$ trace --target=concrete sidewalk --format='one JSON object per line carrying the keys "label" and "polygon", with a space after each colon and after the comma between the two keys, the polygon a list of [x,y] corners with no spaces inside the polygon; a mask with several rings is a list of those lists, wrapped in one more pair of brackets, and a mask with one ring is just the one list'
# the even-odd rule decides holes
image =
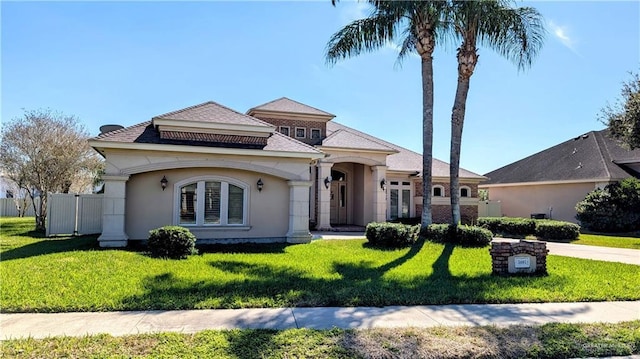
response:
{"label": "concrete sidewalk", "polygon": [[253,328],[278,329],[306,328],[319,329],[341,328],[348,329],[407,327],[503,325],[519,324],[536,325],[552,322],[606,322],[611,323],[640,319],[640,301],[626,302],[606,302],[455,305],[330,308],[332,307],[214,310],[155,311],[61,313],[39,314],[24,313],[12,314],[0,314],[0,340],[30,337],[41,338],[52,336],[81,336],[107,333],[116,336],[144,333],[167,332],[192,333],[207,329]]}

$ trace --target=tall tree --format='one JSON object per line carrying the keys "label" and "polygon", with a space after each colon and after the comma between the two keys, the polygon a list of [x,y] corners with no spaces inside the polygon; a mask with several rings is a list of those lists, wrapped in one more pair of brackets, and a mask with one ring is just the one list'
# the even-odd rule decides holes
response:
{"label": "tall tree", "polygon": [[48,110],[35,110],[25,111],[24,116],[15,118],[4,124],[0,137],[0,165],[7,176],[13,181],[20,184],[28,193],[33,200],[36,196],[40,197],[39,206],[36,210],[36,230],[44,230],[46,222],[48,193],[70,192],[79,183],[92,183],[91,179],[98,175],[102,167],[103,162],[94,150],[87,143],[88,133],[74,116],[67,116]]}
{"label": "tall tree", "polygon": [[607,125],[609,131],[612,136],[622,141],[624,145],[632,150],[636,148],[640,148],[640,76],[636,73],[631,73],[631,80],[624,82],[621,92],[621,97],[615,105],[608,105],[603,108],[599,117],[600,121]]}
{"label": "tall tree", "polygon": [[478,61],[478,52],[477,45],[487,46],[517,65],[519,70],[529,67],[543,45],[545,30],[542,16],[536,9],[528,7],[511,8],[511,1],[501,0],[487,0],[467,1],[451,1],[450,13],[447,17],[451,24],[450,28],[461,42],[461,46],[457,49],[458,71],[458,77],[457,88],[451,118],[450,177],[450,191],[452,218],[452,224],[457,225],[461,222],[459,183],[459,168],[463,127],[470,81]]}
{"label": "tall tree", "polygon": [[[433,87],[433,54],[438,36],[445,24],[442,20],[448,3],[441,1],[377,1],[369,0],[373,8],[371,14],[367,18],[355,20],[334,34],[328,42],[326,52],[326,59],[329,64],[333,64],[339,60],[359,55],[364,52],[370,52],[385,46],[399,37],[402,43],[398,59],[400,61],[410,53],[415,50],[421,58],[421,69],[423,100],[422,120],[423,124],[423,205],[421,223],[426,226],[432,223],[431,199],[432,175],[433,113],[434,92]],[[334,5],[337,0],[332,0]]]}

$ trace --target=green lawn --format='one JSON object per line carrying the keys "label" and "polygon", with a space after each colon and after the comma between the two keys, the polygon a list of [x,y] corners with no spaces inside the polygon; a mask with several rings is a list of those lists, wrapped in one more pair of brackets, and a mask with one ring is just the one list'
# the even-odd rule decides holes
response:
{"label": "green lawn", "polygon": [[250,245],[210,248],[198,255],[182,261],[155,259],[135,250],[100,250],[94,237],[48,239],[34,237],[29,231],[32,219],[2,219],[0,246],[0,306],[3,312],[43,312],[257,307],[314,306],[370,306],[460,303],[491,303],[632,300],[640,299],[640,284],[637,266],[552,256],[548,257],[548,277],[496,277],[491,275],[491,261],[487,248],[460,248],[426,242],[409,249],[383,250],[368,247],[364,240],[323,240],[301,245]]}
{"label": "green lawn", "polygon": [[578,240],[572,241],[569,243],[574,244],[589,245],[619,248],[640,249],[640,237],[635,237],[617,236],[597,234],[587,234],[581,233]]}
{"label": "green lawn", "polygon": [[61,337],[38,340],[33,339],[13,340],[0,342],[0,357],[47,358],[79,358],[83,357],[110,358],[155,358],[159,357],[202,358],[387,358],[565,358],[630,355],[640,353],[640,321],[613,324],[547,324],[542,326],[478,327],[443,327],[423,329],[412,328],[360,330],[322,330],[296,329],[279,331],[271,330],[244,330],[204,331],[193,334],[161,333],[115,337],[104,335],[77,338]]}

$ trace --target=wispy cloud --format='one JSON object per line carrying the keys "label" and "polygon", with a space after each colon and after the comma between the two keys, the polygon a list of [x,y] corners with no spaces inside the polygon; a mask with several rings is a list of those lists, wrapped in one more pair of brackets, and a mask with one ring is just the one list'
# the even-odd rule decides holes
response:
{"label": "wispy cloud", "polygon": [[563,26],[555,23],[552,19],[547,22],[548,27],[551,31],[552,35],[566,47],[577,55],[579,54],[576,47],[576,39],[570,35],[570,32],[567,26]]}
{"label": "wispy cloud", "polygon": [[342,1],[337,4],[337,6],[340,10],[340,16],[341,20],[345,25],[355,20],[364,18],[368,16],[370,12],[371,8],[367,2],[355,1]]}

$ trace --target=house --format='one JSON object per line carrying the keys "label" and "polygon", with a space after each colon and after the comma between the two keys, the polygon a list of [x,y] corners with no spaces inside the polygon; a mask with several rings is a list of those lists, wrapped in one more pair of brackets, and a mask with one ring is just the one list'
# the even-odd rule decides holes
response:
{"label": "house", "polygon": [[564,221],[577,222],[575,207],[591,191],[632,176],[640,177],[640,149],[627,150],[617,141],[609,137],[606,130],[589,132],[493,171],[484,175],[490,179],[478,187],[489,190],[489,198],[493,201],[501,201],[503,216],[530,218],[531,214]]}
{"label": "house", "polygon": [[[208,102],[154,117],[149,121],[125,128],[116,128],[90,140],[90,144],[106,159],[105,188],[103,208],[103,231],[99,239],[101,247],[125,246],[128,240],[145,240],[150,229],[166,225],[187,226],[201,242],[227,243],[256,242],[282,242],[299,243],[311,241],[310,227],[320,230],[333,230],[345,225],[365,226],[368,222],[420,216],[422,208],[422,155],[333,121],[335,115],[286,98],[281,98],[250,109],[244,114],[214,102]],[[448,164],[434,159],[433,168],[434,195],[433,204],[434,221],[446,222],[450,218]],[[477,189],[484,176],[461,169],[461,211],[468,222],[477,216]]]}

